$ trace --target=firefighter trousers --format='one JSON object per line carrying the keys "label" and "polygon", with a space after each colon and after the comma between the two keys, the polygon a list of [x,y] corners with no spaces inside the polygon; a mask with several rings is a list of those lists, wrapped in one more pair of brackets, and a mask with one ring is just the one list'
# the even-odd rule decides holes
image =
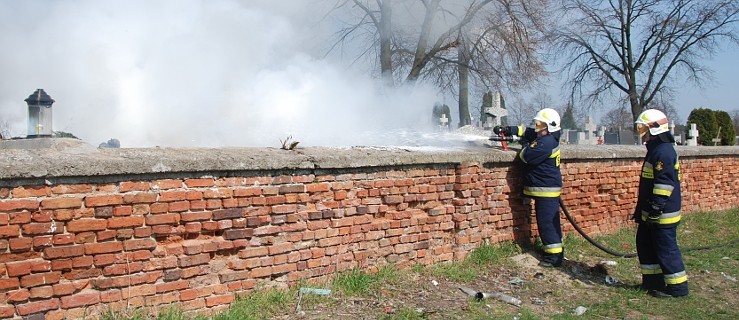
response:
{"label": "firefighter trousers", "polygon": [[687,278],[681,252],[678,246],[676,237],[677,229],[677,225],[668,226],[651,225],[645,222],[639,222],[636,237],[637,252],[642,272],[642,288],[648,290],[659,290],[674,296],[684,296],[688,294],[688,287]]}
{"label": "firefighter trousers", "polygon": [[556,266],[561,265],[563,258],[562,233],[559,210],[559,198],[553,198],[535,197],[535,203],[536,219],[540,237],[542,242],[543,256],[543,261],[550,263]]}

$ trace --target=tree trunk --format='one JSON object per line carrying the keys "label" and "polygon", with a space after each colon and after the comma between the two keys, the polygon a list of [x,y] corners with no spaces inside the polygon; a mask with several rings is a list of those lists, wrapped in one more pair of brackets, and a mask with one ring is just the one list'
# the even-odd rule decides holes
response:
{"label": "tree trunk", "polygon": [[418,79],[428,60],[427,54],[429,39],[434,21],[434,18],[438,10],[438,7],[440,0],[431,0],[426,5],[426,10],[424,18],[415,51],[414,56],[413,64],[406,80],[414,81]]}
{"label": "tree trunk", "polygon": [[394,86],[393,76],[391,43],[392,29],[392,0],[386,0],[381,2],[380,29],[379,27],[380,47],[380,63],[382,80],[386,86]]}
{"label": "tree trunk", "polygon": [[468,67],[469,59],[469,53],[467,50],[467,46],[462,36],[460,36],[460,44],[458,48],[458,58],[459,62],[458,66],[459,84],[459,127],[471,124],[468,102],[469,69]]}

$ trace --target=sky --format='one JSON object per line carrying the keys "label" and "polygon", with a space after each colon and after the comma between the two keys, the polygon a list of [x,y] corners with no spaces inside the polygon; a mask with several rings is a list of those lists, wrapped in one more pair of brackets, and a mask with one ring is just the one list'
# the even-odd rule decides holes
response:
{"label": "sky", "polygon": [[[324,58],[334,30],[328,20],[321,20],[324,12],[335,1],[307,0],[278,1],[266,0],[237,1],[233,0],[77,0],[73,1],[31,0],[0,2],[0,70],[4,71],[0,84],[0,123],[15,136],[25,136],[27,117],[26,97],[41,87],[56,101],[53,107],[53,130],[71,133],[94,146],[115,137],[123,147],[180,146],[220,147],[228,146],[279,147],[288,137],[304,146],[404,145],[429,135],[431,106],[437,101],[455,104],[423,84],[382,90],[367,71],[367,66],[350,65],[345,59]],[[729,111],[739,109],[735,87],[739,73],[737,48],[729,48],[707,63],[715,69],[715,81],[702,90],[688,88],[679,94],[675,104],[684,121],[693,107],[704,107]]]}

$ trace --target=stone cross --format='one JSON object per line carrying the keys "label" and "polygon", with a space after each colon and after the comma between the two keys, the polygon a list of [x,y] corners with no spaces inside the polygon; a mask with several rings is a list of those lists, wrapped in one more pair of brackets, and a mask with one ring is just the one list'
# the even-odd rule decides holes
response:
{"label": "stone cross", "polygon": [[596,135],[597,126],[593,121],[592,117],[588,117],[584,124],[584,132],[578,133],[578,144],[595,144],[598,142],[594,138],[595,133]]}
{"label": "stone cross", "polygon": [[502,117],[509,115],[506,109],[498,107],[491,107],[489,108],[485,108],[485,113],[488,117],[487,121],[485,121],[486,125],[490,128],[501,125],[502,123]]}
{"label": "stone cross", "polygon": [[593,121],[592,117],[589,116],[586,121],[584,125],[584,130],[588,135],[588,137],[591,133],[595,133],[597,129],[597,126]]}
{"label": "stone cross", "polygon": [[695,123],[691,123],[690,126],[689,134],[690,138],[687,139],[686,144],[686,145],[691,146],[697,146],[698,144],[697,139],[699,135],[699,132]]}
{"label": "stone cross", "polygon": [[448,125],[449,120],[446,116],[446,114],[442,114],[442,116],[440,118],[440,126],[443,127],[447,127]]}

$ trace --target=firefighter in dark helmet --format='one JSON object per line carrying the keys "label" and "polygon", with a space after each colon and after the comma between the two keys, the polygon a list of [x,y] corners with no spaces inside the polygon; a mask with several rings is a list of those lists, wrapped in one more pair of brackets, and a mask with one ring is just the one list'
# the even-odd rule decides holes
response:
{"label": "firefighter in dark helmet", "polygon": [[542,243],[543,255],[539,266],[548,267],[558,267],[562,264],[564,252],[562,242],[562,234],[559,210],[559,198],[562,187],[562,178],[560,168],[560,149],[559,145],[560,131],[560,117],[555,109],[546,108],[539,111],[535,116],[532,124],[528,129],[521,126],[496,127],[492,130],[497,134],[514,135],[522,137],[522,149],[518,155],[524,165],[524,195],[534,198],[537,224]]}
{"label": "firefighter in dark helmet", "polygon": [[677,297],[689,295],[687,277],[681,253],[677,243],[676,234],[681,215],[680,173],[674,138],[669,131],[668,120],[664,113],[655,109],[649,109],[640,114],[635,123],[638,131],[646,143],[647,153],[642,167],[638,191],[638,198],[634,218],[638,224],[636,236],[636,245],[642,276],[641,287],[655,297]]}

